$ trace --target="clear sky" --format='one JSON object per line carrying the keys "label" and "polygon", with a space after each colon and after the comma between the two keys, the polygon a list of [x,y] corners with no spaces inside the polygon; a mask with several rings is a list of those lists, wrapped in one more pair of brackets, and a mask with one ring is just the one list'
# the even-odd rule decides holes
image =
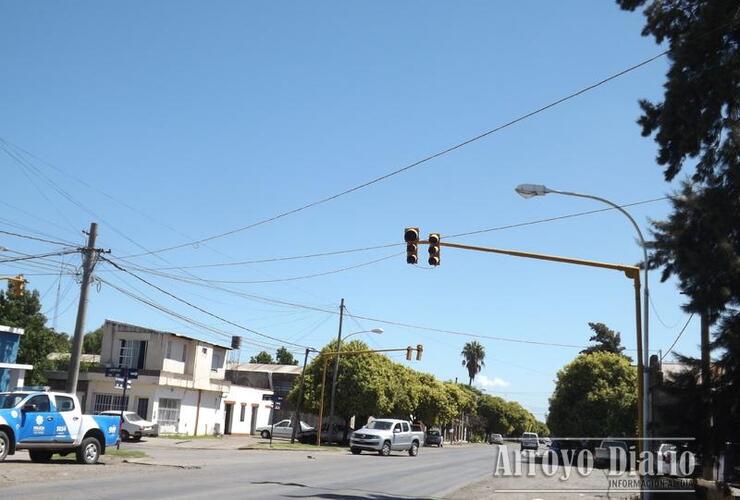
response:
{"label": "clear sky", "polygon": [[[187,242],[248,224],[357,185],[500,124],[661,52],[651,39],[641,38],[642,15],[620,11],[613,2],[573,1],[562,2],[174,2],[0,2],[0,137],[35,154],[12,158],[0,150],[0,229],[83,243],[82,231],[94,220],[100,223],[99,244],[119,257]],[[637,99],[659,97],[668,61],[661,59],[578,98],[415,169],[304,212],[208,243],[130,260],[129,264],[155,268],[261,259],[401,242],[404,226],[450,234],[601,208],[596,202],[555,196],[523,200],[512,189],[523,181],[600,195],[621,203],[660,197],[671,191],[655,161],[655,143],[639,134]],[[632,283],[618,273],[444,248],[439,269],[407,266],[402,255],[351,270],[305,280],[219,285],[254,295],[336,310],[343,296],[352,314],[498,337],[579,345],[588,344],[588,321],[600,321],[621,332],[625,346],[635,348]],[[630,264],[642,259],[633,230],[620,214],[609,212],[476,235],[458,241]],[[271,303],[142,273],[145,278],[186,300],[238,324],[300,344],[320,346],[336,335],[337,315]],[[556,371],[575,356],[579,349],[482,339],[488,356],[480,380],[490,392],[517,400],[543,419]],[[409,365],[442,378],[468,380],[458,355],[467,337],[347,319],[345,333],[382,326],[386,333],[363,337],[375,348],[425,344],[424,360]],[[201,279],[255,282],[323,272],[389,257],[403,248],[384,249],[312,259],[187,270]],[[106,318],[228,341],[185,325],[100,283],[92,289],[87,324],[90,331]],[[42,291],[44,310],[59,330],[73,331],[78,285],[68,276],[29,276],[52,270],[0,263],[0,274],[27,272],[31,287]],[[654,272],[651,292],[663,325],[651,310],[651,348],[666,350],[686,320],[675,283],[660,283]],[[194,310],[101,263],[97,276],[176,311],[232,334],[240,330]],[[0,247],[35,254],[56,250],[58,246],[0,235]],[[630,208],[643,229],[670,209],[666,201]],[[692,324],[676,348],[694,353],[699,326]],[[246,344],[242,359],[260,349]],[[65,261],[79,266],[79,256],[67,256]],[[266,341],[247,334],[246,341]]]}

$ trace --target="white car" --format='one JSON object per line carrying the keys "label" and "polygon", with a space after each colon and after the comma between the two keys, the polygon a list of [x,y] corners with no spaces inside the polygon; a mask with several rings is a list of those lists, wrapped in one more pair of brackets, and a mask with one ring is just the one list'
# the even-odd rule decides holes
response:
{"label": "white car", "polygon": [[539,447],[539,438],[537,433],[529,432],[523,432],[520,442],[521,444],[521,450],[526,450],[528,449],[537,451]]}
{"label": "white car", "polygon": [[[264,439],[269,439],[272,431],[273,437],[291,438],[293,429],[291,423],[291,419],[284,419],[271,426],[270,425],[257,427],[256,432]],[[314,431],[315,429],[301,420],[300,431],[297,436],[303,433]]]}
{"label": "white car", "polygon": [[[121,432],[121,440],[126,441],[131,440],[138,441],[143,437],[150,436],[155,438],[158,434],[158,426],[149,421],[145,420],[135,412],[127,411],[123,411],[123,424]],[[121,411],[110,410],[101,412],[100,415],[104,415],[120,417]]]}
{"label": "white car", "polygon": [[696,455],[685,447],[685,445],[679,445],[668,443],[662,443],[658,450],[658,455],[659,473],[665,475],[682,477],[692,475],[696,468]]}

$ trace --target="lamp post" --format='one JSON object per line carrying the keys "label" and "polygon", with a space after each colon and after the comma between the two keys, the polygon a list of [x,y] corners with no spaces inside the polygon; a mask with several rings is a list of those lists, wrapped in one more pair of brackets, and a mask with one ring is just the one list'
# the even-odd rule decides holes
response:
{"label": "lamp post", "polygon": [[595,200],[608,205],[622,213],[630,222],[637,232],[643,251],[644,282],[643,293],[643,340],[642,367],[642,412],[643,417],[642,430],[643,438],[647,437],[647,433],[649,417],[649,315],[648,257],[646,243],[638,224],[628,212],[618,205],[606,199],[593,195],[550,189],[543,185],[529,184],[521,184],[515,188],[516,192],[525,198],[531,198],[537,196],[543,196],[551,193]]}
{"label": "lamp post", "polygon": [[[337,354],[335,361],[330,398],[330,412],[328,424],[328,430],[333,425],[333,421],[335,405],[336,384],[338,372],[339,361],[339,357]],[[350,333],[349,335],[345,336],[344,340],[354,335],[365,333],[371,333],[382,334],[384,330],[380,328],[374,328],[374,329]],[[337,352],[341,351],[342,336],[341,325],[341,321],[337,342]],[[344,299],[342,299],[341,311],[343,312],[344,306]],[[323,394],[322,396],[322,402],[323,400]],[[323,384],[322,389],[323,391]]]}

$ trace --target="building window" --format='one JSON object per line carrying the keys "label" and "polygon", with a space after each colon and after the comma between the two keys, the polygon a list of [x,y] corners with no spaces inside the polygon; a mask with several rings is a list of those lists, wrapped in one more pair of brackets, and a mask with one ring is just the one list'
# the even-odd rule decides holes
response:
{"label": "building window", "polygon": [[122,395],[106,394],[95,394],[93,413],[97,414],[104,411],[108,411],[112,410],[116,411],[127,410],[129,398],[127,395],[124,401]]}
{"label": "building window", "polygon": [[241,404],[240,418],[240,422],[244,422],[245,420],[246,408],[246,404],[244,403]]}
{"label": "building window", "polygon": [[211,371],[216,371],[222,368],[223,364],[223,353],[215,351],[213,351]]}
{"label": "building window", "polygon": [[187,344],[183,344],[182,347],[182,355],[181,360],[182,362],[186,362],[187,360]]}
{"label": "building window", "polygon": [[122,339],[119,357],[119,366],[123,367],[143,369],[146,350],[146,341],[139,341]]}
{"label": "building window", "polygon": [[158,407],[157,420],[160,428],[169,427],[174,431],[176,431],[178,426],[180,411],[180,400],[176,399],[160,398]]}
{"label": "building window", "polygon": [[169,340],[168,339],[167,344],[166,357],[169,359],[173,359],[172,354],[173,341]]}

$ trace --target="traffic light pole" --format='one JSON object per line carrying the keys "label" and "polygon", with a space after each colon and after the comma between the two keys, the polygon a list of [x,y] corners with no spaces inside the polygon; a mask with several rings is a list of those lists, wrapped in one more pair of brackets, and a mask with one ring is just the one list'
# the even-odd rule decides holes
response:
{"label": "traffic light pole", "polygon": [[[643,408],[645,372],[644,374],[640,288],[640,267],[595,261],[537,253],[460,244],[441,241],[435,242],[438,246],[500,254],[512,256],[592,267],[621,271],[629,278],[633,280],[635,292],[636,334],[638,382],[638,454],[646,447],[642,437],[648,437],[644,433],[644,425],[646,416]],[[418,244],[428,244],[430,241],[419,241]],[[646,303],[641,307],[647,307]]]}
{"label": "traffic light pole", "polygon": [[87,296],[93,269],[95,264],[94,256],[97,233],[97,224],[93,222],[90,226],[87,245],[85,248],[81,249],[84,255],[82,280],[72,348],[71,352],[67,378],[66,391],[72,394],[76,394],[76,389],[78,384],[80,361],[83,341],[87,303],[88,301]]}

